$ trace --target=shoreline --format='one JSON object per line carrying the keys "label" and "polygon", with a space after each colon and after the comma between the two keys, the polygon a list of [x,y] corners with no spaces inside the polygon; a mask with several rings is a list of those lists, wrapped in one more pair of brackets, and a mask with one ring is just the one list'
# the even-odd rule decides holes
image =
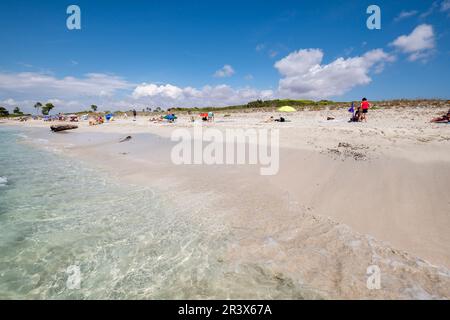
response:
{"label": "shoreline", "polygon": [[[357,152],[364,152],[366,160],[356,161],[342,149],[339,154],[330,151],[339,139],[357,146],[367,137],[352,136],[350,124],[336,123],[330,129],[327,122],[314,130],[298,128],[297,119],[281,130],[280,175],[269,178],[260,177],[255,168],[214,166],[176,167],[167,163],[166,153],[171,149],[167,139],[174,128],[189,126],[185,122],[172,126],[153,126],[139,119],[137,124],[121,122],[91,128],[84,126],[72,133],[58,135],[44,134],[49,137],[50,145],[63,148],[65,156],[80,158],[114,172],[115,176],[144,185],[153,184],[165,186],[165,191],[176,201],[205,193],[210,211],[203,210],[204,215],[219,212],[220,221],[228,226],[241,238],[237,248],[228,248],[228,261],[257,261],[267,266],[273,273],[310,284],[315,288],[327,291],[326,298],[358,298],[365,297],[388,298],[404,298],[436,291],[440,297],[449,298],[450,294],[443,284],[450,282],[450,272],[445,268],[437,268],[404,252],[389,248],[394,247],[448,268],[450,264],[448,230],[449,218],[446,204],[431,207],[432,218],[424,217],[428,202],[447,197],[450,153],[441,144],[449,144],[450,132],[427,134],[433,139],[427,142],[415,141],[408,136],[387,144],[393,137],[378,132],[375,138],[369,136],[369,141],[379,145],[374,149],[358,148]],[[384,267],[392,281],[385,290],[369,293],[365,287],[365,269],[374,259]],[[354,193],[365,189],[367,195],[376,196],[374,200],[368,199],[361,212],[353,209]],[[326,264],[325,280],[312,275],[321,264]],[[413,284],[419,284],[424,292],[401,292]],[[247,127],[260,127],[259,117],[247,121]],[[118,138],[132,134],[132,141],[121,144],[117,143]],[[437,274],[439,286],[427,277],[426,273]],[[413,136],[416,131],[439,130],[418,127],[407,133]],[[358,289],[352,293],[345,281],[354,282]],[[213,125],[222,129],[237,123],[219,123]],[[384,201],[382,208],[395,207],[387,212],[375,212]],[[405,160],[412,152],[417,155],[413,162]],[[399,279],[405,275],[400,272],[406,272],[408,280],[403,285]],[[375,129],[359,126],[355,129],[370,132]],[[338,132],[334,138],[327,137],[329,131]],[[438,152],[430,154],[428,150],[437,148]],[[338,285],[339,272],[344,279]],[[389,130],[405,130],[402,126]],[[391,190],[386,190],[386,183],[391,185]],[[444,171],[444,179],[437,178]],[[24,127],[36,127],[26,123]]]}

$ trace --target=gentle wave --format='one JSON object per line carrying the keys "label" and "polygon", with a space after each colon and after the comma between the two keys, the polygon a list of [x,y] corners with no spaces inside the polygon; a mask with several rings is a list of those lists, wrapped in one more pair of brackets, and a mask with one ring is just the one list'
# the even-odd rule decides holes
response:
{"label": "gentle wave", "polygon": [[0,177],[0,187],[2,187],[6,186],[7,182],[8,184],[8,179],[5,177]]}
{"label": "gentle wave", "polygon": [[17,133],[13,135],[24,139],[28,139],[29,138],[26,134],[22,133]]}
{"label": "gentle wave", "polygon": [[42,144],[48,144],[49,142],[49,140],[48,139],[38,138],[34,140],[37,141],[35,142]]}

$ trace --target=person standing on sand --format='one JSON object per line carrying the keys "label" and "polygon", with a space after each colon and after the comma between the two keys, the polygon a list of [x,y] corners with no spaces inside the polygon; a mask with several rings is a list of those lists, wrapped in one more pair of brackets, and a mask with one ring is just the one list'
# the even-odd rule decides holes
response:
{"label": "person standing on sand", "polygon": [[133,111],[133,117],[134,117],[133,121],[137,121],[136,120],[137,113],[135,109],[133,109],[132,113]]}
{"label": "person standing on sand", "polygon": [[367,118],[366,118],[368,111],[368,110],[370,107],[370,105],[366,98],[363,98],[362,101],[361,106],[362,112],[361,121],[363,121],[367,122]]}

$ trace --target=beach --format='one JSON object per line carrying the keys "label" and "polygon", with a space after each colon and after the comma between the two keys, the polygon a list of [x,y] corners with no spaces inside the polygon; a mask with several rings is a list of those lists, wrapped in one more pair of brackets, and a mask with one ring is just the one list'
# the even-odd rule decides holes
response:
{"label": "beach", "polygon": [[[170,239],[171,230],[183,234],[182,241],[171,244],[177,258],[188,262],[190,266],[184,274],[183,286],[199,287],[193,296],[183,291],[178,295],[168,292],[163,298],[218,298],[409,299],[449,299],[450,293],[450,124],[430,124],[429,119],[446,112],[449,106],[439,108],[415,107],[370,110],[367,123],[348,123],[349,114],[346,109],[296,112],[284,115],[290,122],[265,122],[270,116],[279,117],[279,112],[218,112],[214,121],[203,125],[203,129],[213,128],[223,132],[228,129],[256,129],[279,130],[279,169],[276,175],[262,176],[258,165],[208,165],[204,164],[176,165],[171,160],[171,151],[176,143],[170,139],[175,130],[182,129],[192,132],[195,128],[188,115],[180,115],[175,123],[153,123],[146,117],[119,119],[98,126],[89,126],[87,122],[78,122],[79,129],[62,133],[50,133],[49,124],[36,119],[23,122],[3,119],[0,128],[13,128],[26,135],[21,144],[83,163],[94,171],[99,170],[119,185],[156,190],[177,214],[170,218],[177,223],[169,226],[159,221],[159,227],[167,231],[163,238]],[[381,288],[371,291],[367,286],[367,268],[374,265],[381,269]],[[146,195],[121,209],[128,215],[146,202]],[[136,241],[142,251],[134,253],[139,256],[147,254],[145,227]],[[157,291],[145,290],[145,276],[138,298],[154,298]],[[208,263],[199,263],[199,274],[194,267],[194,256],[198,252]],[[132,222],[122,236],[124,242],[133,232]],[[117,221],[106,221],[105,229]],[[132,137],[129,141],[118,142],[128,136]],[[190,227],[183,231],[179,223]],[[213,283],[213,289],[201,281]],[[88,225],[89,219],[78,222]]]}

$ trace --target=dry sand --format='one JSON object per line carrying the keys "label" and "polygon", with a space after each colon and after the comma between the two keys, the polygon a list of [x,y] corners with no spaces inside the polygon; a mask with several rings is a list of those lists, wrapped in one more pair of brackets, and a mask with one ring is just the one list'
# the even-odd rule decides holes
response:
{"label": "dry sand", "polygon": [[[347,123],[348,114],[345,110],[300,112],[286,116],[291,122],[265,124],[264,120],[278,113],[234,113],[229,117],[217,114],[215,123],[206,125],[223,130],[230,128],[280,128],[280,172],[274,176],[260,176],[258,166],[174,166],[169,159],[173,144],[169,138],[175,128],[193,129],[188,116],[183,116],[174,124],[150,123],[146,117],[134,122],[130,119],[119,119],[111,123],[93,127],[81,122],[78,130],[63,134],[38,133],[36,137],[50,139],[52,148],[108,169],[116,176],[138,183],[155,186],[164,191],[179,205],[199,194],[206,195],[200,211],[194,214],[202,214],[208,223],[223,225],[233,231],[239,241],[231,246],[223,260],[237,267],[265,265],[264,271],[255,268],[255,272],[269,272],[282,285],[300,284],[312,290],[308,298],[450,298],[450,124],[431,124],[427,121],[437,114],[445,113],[446,109],[420,108],[371,111],[368,123]],[[382,273],[382,289],[369,291],[366,286],[366,268],[371,265],[378,265]],[[25,127],[49,127],[40,121],[30,121],[20,124]],[[130,142],[118,143],[126,135],[134,137]],[[336,117],[335,121],[326,121],[327,116]]]}

